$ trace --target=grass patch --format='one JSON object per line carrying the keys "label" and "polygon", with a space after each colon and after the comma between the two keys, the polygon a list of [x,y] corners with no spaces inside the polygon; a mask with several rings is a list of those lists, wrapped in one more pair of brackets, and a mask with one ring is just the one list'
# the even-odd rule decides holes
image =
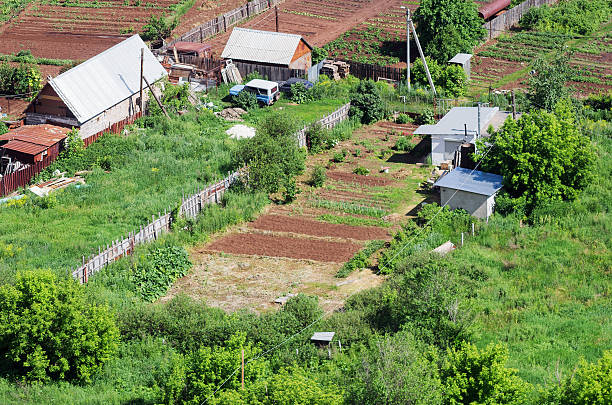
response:
{"label": "grass patch", "polygon": [[388,214],[388,212],[384,210],[377,208],[351,203],[319,199],[315,200],[311,200],[310,204],[314,207],[319,208],[323,208],[345,212],[355,214],[368,216],[378,218],[380,218]]}
{"label": "grass patch", "polygon": [[340,278],[345,278],[349,276],[353,271],[357,269],[364,268],[372,266],[370,258],[373,254],[384,247],[385,241],[375,240],[367,243],[367,245],[348,261],[342,267],[336,274],[335,277]]}
{"label": "grass patch", "polygon": [[390,227],[393,225],[390,223],[382,220],[370,218],[364,218],[347,215],[323,214],[316,219],[330,223],[337,224],[342,224],[354,226],[365,226],[386,227]]}

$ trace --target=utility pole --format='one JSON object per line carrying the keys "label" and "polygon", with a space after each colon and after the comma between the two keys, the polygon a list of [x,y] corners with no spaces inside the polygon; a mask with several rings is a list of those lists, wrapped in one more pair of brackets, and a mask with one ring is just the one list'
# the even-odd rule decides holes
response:
{"label": "utility pole", "polygon": [[477,126],[478,124],[477,131],[477,138],[480,138],[481,134],[481,128],[480,130],[481,124],[481,102],[478,102],[478,119]]}
{"label": "utility pole", "polygon": [[422,50],[413,22],[410,19],[409,23],[413,33],[415,37],[415,41],[417,45],[418,50],[422,59],[425,69],[429,83],[435,96],[437,95],[436,92],[434,84],[431,77],[429,69]]}
{"label": "utility pole", "polygon": [[275,11],[276,27],[276,32],[279,32],[279,21],[278,10],[278,6],[275,6]]}
{"label": "utility pole", "polygon": [[144,52],[144,48],[141,48],[140,69],[140,90],[139,94],[140,100],[140,110],[141,116],[143,113],[143,68]]}
{"label": "utility pole", "polygon": [[410,12],[409,8],[404,6],[400,6],[400,8],[404,9],[405,7],[406,11],[406,20],[407,26],[406,33],[407,39],[406,39],[407,61],[407,80],[408,90],[412,89],[411,88],[411,83],[410,60],[410,25],[411,21]]}
{"label": "utility pole", "polygon": [[513,119],[516,120],[516,108],[515,95],[515,91],[513,88],[511,93],[512,97],[512,109]]}

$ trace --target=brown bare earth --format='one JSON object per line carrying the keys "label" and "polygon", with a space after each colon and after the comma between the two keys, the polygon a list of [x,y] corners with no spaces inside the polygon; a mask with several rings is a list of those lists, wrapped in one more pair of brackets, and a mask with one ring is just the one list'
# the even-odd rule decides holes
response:
{"label": "brown bare earth", "polygon": [[[372,0],[368,1],[360,0],[287,0],[278,6],[279,12],[279,31],[302,35],[312,46],[322,46],[334,39],[352,27],[357,25],[366,20],[377,15],[396,3],[394,0]],[[241,27],[262,30],[275,31],[275,13],[273,9],[257,16],[243,24],[239,25]],[[211,41],[214,51],[221,53],[231,33],[230,31],[216,37]]]}
{"label": "brown bare earth", "polygon": [[255,229],[280,232],[290,232],[313,236],[332,237],[360,240],[388,239],[389,235],[386,229],[374,227],[365,227],[334,224],[302,218],[277,215],[265,215],[260,217],[254,222],[250,226]]}
{"label": "brown bare earth", "polygon": [[302,238],[252,233],[237,233],[228,235],[208,245],[208,249],[227,253],[238,254],[281,257],[300,259],[306,259],[327,262],[334,262],[339,263],[347,261],[362,247],[352,242],[335,242],[320,240]]}
{"label": "brown bare earth", "polygon": [[346,298],[358,291],[379,285],[384,279],[368,270],[353,272],[346,280],[333,277],[339,268],[339,264],[283,258],[252,256],[237,256],[220,253],[211,253],[199,249],[191,252],[191,259],[196,264],[189,275],[177,281],[166,296],[161,300],[168,300],[178,294],[187,294],[195,298],[203,299],[207,304],[231,312],[243,309],[250,309],[260,312],[270,310],[278,307],[274,300],[289,293],[302,293],[318,296],[321,307],[326,311],[335,310],[342,307]]}
{"label": "brown bare earth", "polygon": [[392,180],[378,176],[368,176],[335,171],[327,173],[327,177],[331,179],[336,180],[342,181],[348,183],[354,183],[369,186],[388,186],[393,184],[393,180]]}

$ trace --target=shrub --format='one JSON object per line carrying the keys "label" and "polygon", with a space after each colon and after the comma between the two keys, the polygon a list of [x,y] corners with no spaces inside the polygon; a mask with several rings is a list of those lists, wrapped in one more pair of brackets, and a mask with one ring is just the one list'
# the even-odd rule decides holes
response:
{"label": "shrub", "polygon": [[284,203],[289,203],[295,200],[299,191],[295,178],[290,178],[286,183],[284,187],[283,197],[284,201]]}
{"label": "shrub", "polygon": [[89,382],[102,365],[113,357],[116,350],[119,334],[112,315],[106,307],[93,304],[86,297],[84,288],[72,279],[60,280],[51,271],[40,270],[17,273],[15,285],[5,285],[0,288],[0,346],[5,370],[20,376],[29,381],[66,380],[82,382]]}
{"label": "shrub", "polygon": [[8,132],[8,127],[2,122],[0,122],[0,135],[4,134],[4,133]]}
{"label": "shrub", "polygon": [[353,170],[353,173],[359,175],[368,175],[370,172],[370,170],[364,167],[360,166]]}
{"label": "shrub", "polygon": [[379,91],[374,81],[366,80],[360,82],[355,91],[351,96],[351,109],[349,115],[359,117],[361,122],[365,124],[370,124],[385,118],[385,106],[382,99],[379,94]]}
{"label": "shrub", "polygon": [[404,114],[402,113],[398,115],[395,121],[398,124],[408,124],[413,122],[413,120],[408,114]]}
{"label": "shrub", "polygon": [[307,89],[303,83],[299,82],[291,85],[290,93],[291,95],[291,101],[296,102],[294,103],[300,104],[307,103],[313,100],[312,93]]}
{"label": "shrub", "polygon": [[319,152],[324,149],[328,149],[333,146],[332,144],[331,135],[330,131],[324,127],[319,123],[315,123],[308,128],[306,132],[306,136],[309,144],[309,151],[314,154]]}
{"label": "shrub", "polygon": [[435,123],[435,120],[433,110],[429,108],[426,108],[418,117],[416,121],[416,124],[420,125],[433,124]]}
{"label": "shrub", "polygon": [[446,393],[444,404],[492,403],[499,404],[517,404],[526,402],[529,385],[516,375],[516,370],[506,368],[505,364],[508,358],[508,350],[500,344],[491,344],[483,350],[479,350],[473,344],[465,343],[458,348],[449,348],[441,369],[441,376],[445,393]]}
{"label": "shrub", "polygon": [[327,58],[329,54],[327,49],[314,46],[312,52],[312,64],[315,65],[324,60]]}
{"label": "shrub", "polygon": [[245,90],[240,92],[235,96],[233,96],[232,101],[234,105],[248,111],[259,108],[259,103],[257,99],[255,94]]}
{"label": "shrub", "polygon": [[412,142],[410,138],[406,136],[400,136],[396,141],[396,145],[395,143],[394,149],[398,151],[408,152],[412,150],[415,146]]}
{"label": "shrub", "polygon": [[566,379],[562,385],[558,404],[576,405],[599,404],[608,404],[612,399],[612,392],[610,388],[612,385],[612,350],[604,351],[603,357],[593,364],[590,364],[583,360],[581,360],[575,372]]}
{"label": "shrub", "polygon": [[188,254],[183,247],[171,245],[147,249],[144,253],[139,255],[133,267],[132,274],[132,279],[140,296],[147,301],[152,301],[163,295],[176,279],[185,275],[191,266]]}
{"label": "shrub", "polygon": [[340,152],[335,152],[332,159],[334,162],[339,163],[344,162],[346,156],[344,153]]}
{"label": "shrub", "polygon": [[368,244],[347,262],[343,265],[341,269],[336,273],[335,277],[340,278],[344,278],[351,274],[354,270],[362,268],[370,267],[372,264],[370,257],[374,253],[382,248],[386,243],[382,241],[375,240],[368,242]]}
{"label": "shrub", "polygon": [[324,184],[326,180],[326,172],[324,167],[319,165],[318,165],[314,168],[310,182],[310,185],[314,187],[322,187]]}
{"label": "shrub", "polygon": [[37,66],[28,64],[21,63],[15,67],[6,62],[2,62],[0,65],[0,94],[7,94],[11,95],[16,94],[24,94],[37,91],[41,89],[42,85],[40,72]]}

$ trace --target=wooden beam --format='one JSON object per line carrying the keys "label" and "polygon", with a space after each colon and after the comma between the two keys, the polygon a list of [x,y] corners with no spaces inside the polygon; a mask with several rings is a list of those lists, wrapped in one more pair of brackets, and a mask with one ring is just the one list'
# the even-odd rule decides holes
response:
{"label": "wooden beam", "polygon": [[152,86],[150,84],[144,75],[143,74],[143,78],[148,87],[152,94],[154,98],[164,113],[167,118],[170,118],[165,108],[162,104],[158,97],[153,90]]}

